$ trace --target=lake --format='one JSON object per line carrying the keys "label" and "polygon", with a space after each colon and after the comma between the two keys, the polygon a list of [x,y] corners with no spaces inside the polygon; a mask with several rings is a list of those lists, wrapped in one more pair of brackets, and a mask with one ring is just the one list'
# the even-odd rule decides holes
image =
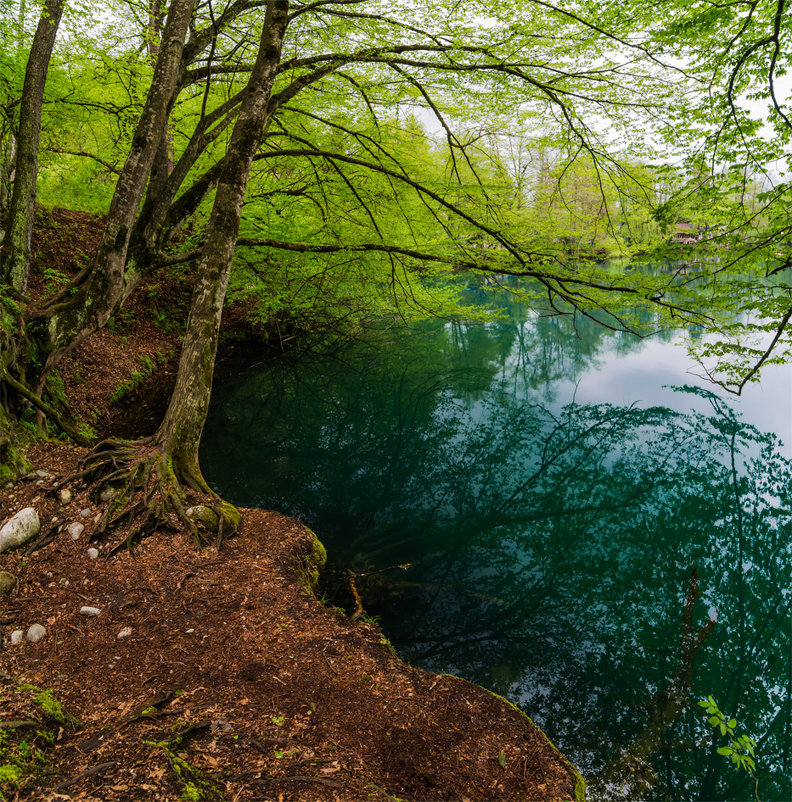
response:
{"label": "lake", "polygon": [[[501,310],[502,319],[478,325],[432,320],[375,331],[365,342],[328,344],[322,351],[263,362],[254,352],[238,353],[218,369],[200,457],[205,476],[223,497],[239,505],[273,508],[298,517],[317,532],[329,552],[327,593],[350,610],[342,570],[352,569],[368,615],[375,616],[403,659],[435,671],[458,674],[496,691],[524,709],[606,798],[618,798],[625,776],[633,777],[626,799],[754,800],[754,780],[715,751],[726,744],[694,702],[711,694],[737,730],[755,739],[761,800],[791,800],[792,572],[792,369],[770,365],[759,385],[749,385],[739,399],[700,379],[677,331],[642,339],[610,331],[591,320],[542,316],[469,277],[465,298]],[[618,760],[628,746],[633,757]]]}

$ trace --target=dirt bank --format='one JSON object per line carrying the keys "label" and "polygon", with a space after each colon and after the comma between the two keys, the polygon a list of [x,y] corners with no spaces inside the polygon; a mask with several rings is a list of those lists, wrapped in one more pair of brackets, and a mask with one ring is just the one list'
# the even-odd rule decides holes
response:
{"label": "dirt bank", "polygon": [[[315,599],[314,583],[324,552],[314,535],[297,521],[267,510],[244,510],[241,533],[221,546],[197,551],[183,531],[159,532],[135,549],[108,559],[109,547],[91,539],[103,506],[78,479],[60,488],[61,479],[75,471],[85,451],[59,441],[34,445],[29,455],[35,471],[0,493],[0,520],[33,505],[52,541],[28,553],[17,551],[0,555],[0,569],[16,575],[16,588],[0,600],[4,634],[0,665],[0,716],[9,735],[0,741],[0,786],[10,798],[125,800],[570,800],[581,797],[581,778],[530,721],[511,705],[463,679],[433,674],[401,663],[376,625],[358,622]],[[153,382],[166,382],[179,333],[156,325],[156,304],[183,302],[190,284],[159,281],[140,290],[124,318],[79,347],[62,372],[66,394],[78,417],[106,435],[123,419],[144,427],[146,415],[134,401]],[[37,623],[47,630],[41,641],[10,645],[10,634]],[[47,688],[75,720],[53,714],[42,701]],[[143,356],[156,363],[157,377],[145,377]],[[75,540],[66,527],[75,521],[84,527]],[[3,764],[28,769],[24,772],[3,773]],[[69,226],[81,226],[70,212]],[[60,490],[72,493],[64,504]]]}

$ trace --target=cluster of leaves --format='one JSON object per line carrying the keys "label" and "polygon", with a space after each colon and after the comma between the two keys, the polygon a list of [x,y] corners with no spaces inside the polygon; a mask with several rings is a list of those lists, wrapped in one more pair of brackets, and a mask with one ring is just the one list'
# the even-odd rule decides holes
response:
{"label": "cluster of leaves", "polygon": [[756,768],[755,753],[756,741],[746,734],[736,734],[737,722],[735,718],[727,719],[710,694],[707,699],[698,701],[698,705],[703,708],[708,715],[708,724],[723,737],[727,738],[728,743],[718,748],[716,753],[730,758],[732,762],[738,769],[743,769],[754,777]]}

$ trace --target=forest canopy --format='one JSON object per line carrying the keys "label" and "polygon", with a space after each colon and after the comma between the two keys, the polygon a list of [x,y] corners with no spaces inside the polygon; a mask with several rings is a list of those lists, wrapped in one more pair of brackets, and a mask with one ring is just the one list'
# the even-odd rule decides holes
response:
{"label": "forest canopy", "polygon": [[[463,268],[497,276],[527,276],[524,296],[554,314],[593,316],[604,326],[631,331],[637,314],[650,309],[658,327],[683,323],[714,335],[695,343],[714,379],[737,392],[769,362],[787,359],[790,345],[792,232],[787,171],[792,125],[787,103],[790,19],[783,0],[716,5],[705,2],[486,2],[339,0],[206,0],[20,3],[3,0],[0,21],[0,205],[4,222],[1,261],[3,417],[11,421],[30,404],[63,424],[47,395],[47,381],[67,353],[117,315],[137,286],[159,271],[190,271],[195,284],[174,396],[159,431],[144,446],[111,441],[96,447],[90,467],[104,481],[125,464],[129,480],[105,523],[142,515],[145,528],[173,511],[184,517],[183,487],[211,493],[199,471],[197,450],[208,405],[222,309],[227,299],[247,298],[258,324],[352,329],[380,315],[468,315],[447,285],[448,271]],[[28,294],[35,200],[105,215],[96,255],[72,277],[52,275],[43,298]],[[234,509],[221,504],[221,518],[234,525]]]}

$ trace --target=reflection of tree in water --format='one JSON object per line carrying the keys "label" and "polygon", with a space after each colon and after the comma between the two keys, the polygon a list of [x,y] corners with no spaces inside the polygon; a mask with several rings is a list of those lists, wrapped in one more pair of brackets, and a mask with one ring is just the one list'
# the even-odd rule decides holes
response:
{"label": "reflection of tree in water", "polygon": [[[591,775],[644,731],[650,697],[666,687],[679,662],[679,624],[690,568],[697,566],[703,593],[697,613],[699,626],[710,606],[720,609],[718,623],[697,657],[692,700],[709,693],[759,741],[760,791],[764,801],[788,797],[790,717],[790,464],[778,455],[771,438],[740,422],[712,396],[713,415],[686,415],[659,408],[572,406],[553,412],[507,369],[516,344],[500,330],[467,339],[476,352],[473,371],[459,361],[448,329],[442,347],[417,335],[387,366],[364,356],[350,368],[303,376],[300,369],[287,371],[278,390],[268,373],[221,392],[204,455],[206,471],[235,502],[262,502],[302,516],[318,530],[337,562],[375,568],[409,561],[415,565],[408,574],[373,577],[365,589],[367,611],[382,617],[384,627],[405,656],[427,667],[458,672],[520,702],[566,753]],[[650,757],[659,780],[657,799],[748,799],[751,789],[716,752],[695,710],[684,708]],[[262,453],[275,456],[277,472],[262,477],[255,472]],[[254,401],[266,393],[266,409]]]}

